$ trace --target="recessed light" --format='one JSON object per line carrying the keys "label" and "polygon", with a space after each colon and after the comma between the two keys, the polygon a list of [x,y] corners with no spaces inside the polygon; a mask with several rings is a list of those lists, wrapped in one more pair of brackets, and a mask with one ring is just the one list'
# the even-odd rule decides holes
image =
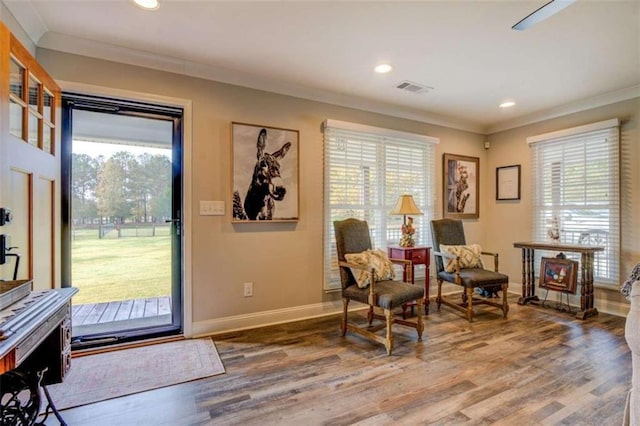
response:
{"label": "recessed light", "polygon": [[375,67],[374,70],[377,73],[383,74],[388,73],[393,69],[391,65],[387,64],[380,64]]}
{"label": "recessed light", "polygon": [[159,8],[159,4],[158,0],[133,0],[136,5],[146,10],[156,10]]}
{"label": "recessed light", "polygon": [[508,102],[504,102],[499,105],[500,108],[507,108],[515,106],[517,104],[513,101],[506,101]]}

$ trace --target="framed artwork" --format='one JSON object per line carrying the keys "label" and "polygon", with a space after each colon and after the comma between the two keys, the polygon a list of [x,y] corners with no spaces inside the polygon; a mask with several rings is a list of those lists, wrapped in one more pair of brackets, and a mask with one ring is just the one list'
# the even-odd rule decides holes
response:
{"label": "framed artwork", "polygon": [[539,287],[557,291],[565,292],[575,294],[577,287],[577,272],[578,262],[566,259],[542,257],[539,282]]}
{"label": "framed artwork", "polygon": [[479,158],[449,154],[444,153],[443,156],[443,175],[444,217],[449,218],[470,219],[479,218]]}
{"label": "framed artwork", "polygon": [[496,168],[496,200],[520,200],[521,195],[520,192],[521,165],[513,165]]}
{"label": "framed artwork", "polygon": [[272,221],[289,222],[299,220],[299,132],[295,130],[232,122],[232,222],[238,223]]}

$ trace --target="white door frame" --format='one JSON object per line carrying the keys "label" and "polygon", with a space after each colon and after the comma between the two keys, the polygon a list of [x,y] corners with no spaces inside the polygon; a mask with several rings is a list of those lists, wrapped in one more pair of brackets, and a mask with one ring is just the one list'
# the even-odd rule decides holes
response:
{"label": "white door frame", "polygon": [[182,124],[183,130],[183,144],[182,148],[183,162],[182,166],[183,182],[183,210],[181,231],[183,236],[182,271],[183,335],[187,338],[192,338],[192,258],[191,254],[192,248],[192,122],[192,101],[188,99],[169,97],[140,92],[66,81],[56,80],[63,93],[68,92],[109,97],[134,101],[139,101],[182,108],[183,112]]}

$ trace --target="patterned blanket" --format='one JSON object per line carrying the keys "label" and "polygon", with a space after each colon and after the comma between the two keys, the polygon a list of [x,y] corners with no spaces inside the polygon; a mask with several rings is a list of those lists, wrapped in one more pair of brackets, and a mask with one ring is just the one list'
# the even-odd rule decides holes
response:
{"label": "patterned blanket", "polygon": [[636,281],[640,281],[640,263],[638,263],[633,269],[631,273],[627,279],[622,285],[620,289],[621,293],[624,294],[627,299],[630,299],[630,292],[631,294],[632,284]]}

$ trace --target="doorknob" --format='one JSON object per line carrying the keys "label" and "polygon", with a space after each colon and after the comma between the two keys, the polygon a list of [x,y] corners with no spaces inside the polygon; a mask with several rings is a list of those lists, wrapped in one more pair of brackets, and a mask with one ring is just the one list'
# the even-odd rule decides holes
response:
{"label": "doorknob", "polygon": [[13,216],[11,210],[7,208],[0,208],[0,226],[4,226],[5,224],[9,224],[12,222]]}
{"label": "doorknob", "polygon": [[181,220],[179,219],[169,219],[164,221],[166,222],[164,223],[171,223],[175,224],[176,235],[180,235],[181,233]]}

